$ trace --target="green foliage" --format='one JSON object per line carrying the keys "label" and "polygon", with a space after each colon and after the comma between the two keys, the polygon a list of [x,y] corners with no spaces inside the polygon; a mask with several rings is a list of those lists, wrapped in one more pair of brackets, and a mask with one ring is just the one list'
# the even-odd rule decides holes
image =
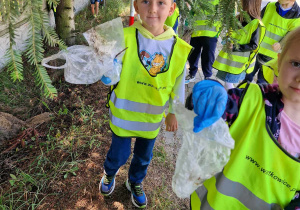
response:
{"label": "green foliage", "polygon": [[[101,22],[105,22],[111,20],[115,18],[117,18],[124,8],[125,8],[126,4],[123,0],[107,0],[106,3],[105,7],[100,10],[100,16],[102,16],[101,21]],[[130,2],[129,0],[128,2]]]}
{"label": "green foliage", "polygon": [[[44,57],[44,43],[46,43],[50,46],[59,46],[60,49],[65,49],[66,47],[64,43],[59,39],[53,28],[50,27],[47,13],[43,9],[43,0],[0,0],[1,5],[0,8],[0,20],[8,25],[9,43],[9,47],[5,55],[5,56],[8,61],[7,70],[10,74],[11,79],[15,82],[24,80],[23,69],[24,64],[22,60],[22,56],[20,51],[16,49],[15,34],[17,23],[20,19],[21,15],[26,15],[25,21],[28,21],[29,25],[29,38],[25,41],[27,48],[24,53],[24,56],[27,61],[35,70],[34,76],[35,76],[36,83],[42,90],[44,96],[51,98],[55,97],[57,94],[56,88],[51,84],[51,80],[45,68],[39,64]],[[47,0],[48,4],[55,7],[59,4],[59,0]]]}
{"label": "green foliage", "polygon": [[[179,8],[181,16],[182,26],[184,26],[191,30],[193,30],[195,26],[193,25],[194,21],[205,18],[208,20],[208,24],[211,25],[218,21],[221,23],[221,31],[229,37],[231,31],[236,31],[242,27],[239,21],[236,16],[237,11],[243,14],[246,20],[250,20],[246,12],[242,11],[241,4],[240,0],[219,0],[219,4],[214,6],[213,2],[218,2],[218,0],[177,0],[176,2]],[[185,29],[180,29],[183,30]]]}

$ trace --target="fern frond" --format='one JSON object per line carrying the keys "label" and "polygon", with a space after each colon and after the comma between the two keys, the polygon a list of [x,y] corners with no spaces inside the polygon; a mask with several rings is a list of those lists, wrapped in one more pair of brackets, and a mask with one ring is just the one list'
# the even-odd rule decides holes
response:
{"label": "fern frond", "polygon": [[8,18],[8,14],[7,9],[9,2],[9,1],[4,0],[0,0],[0,18],[1,22],[6,22]]}
{"label": "fern frond", "polygon": [[15,39],[15,24],[16,16],[19,15],[18,11],[17,2],[15,1],[9,1],[7,2],[6,3],[6,11],[8,28],[9,42],[9,47],[6,52],[5,55],[5,59],[9,61],[8,62],[7,67],[11,77],[14,82],[17,80],[19,81],[23,80],[23,65],[21,55],[19,51],[15,50],[14,49],[14,45],[16,44]]}
{"label": "fern frond", "polygon": [[30,35],[28,39],[26,41],[27,49],[26,56],[28,60],[31,65],[36,65],[42,60],[43,56],[43,52],[44,52],[42,39],[41,32],[41,26],[42,21],[39,14],[39,9],[40,11],[42,4],[41,6],[40,1],[36,0],[32,0],[31,2],[30,0],[28,5],[29,9],[28,17],[30,25],[29,32],[30,30]]}
{"label": "fern frond", "polygon": [[52,5],[55,9],[57,7],[60,2],[60,0],[47,0],[47,2],[51,9]]}
{"label": "fern frond", "polygon": [[20,52],[21,51],[15,50],[12,47],[12,45],[7,51],[5,56],[10,59],[7,65],[7,68],[10,73],[11,78],[14,82],[18,80],[18,81],[22,81],[24,79],[23,76],[23,65],[22,58]]}
{"label": "fern frond", "polygon": [[51,80],[46,70],[42,65],[39,64],[35,66],[35,75],[37,83],[37,85],[41,87],[41,89],[43,92],[45,97],[48,97],[52,99],[57,96],[57,91],[55,87],[51,84]]}
{"label": "fern frond", "polygon": [[42,22],[42,29],[44,36],[45,37],[43,37],[48,44],[48,45],[53,47],[54,46],[58,45],[61,50],[66,49],[67,47],[63,41],[59,39],[58,35],[57,34],[53,28],[49,26],[49,20],[48,15],[40,11],[40,17],[43,21]]}

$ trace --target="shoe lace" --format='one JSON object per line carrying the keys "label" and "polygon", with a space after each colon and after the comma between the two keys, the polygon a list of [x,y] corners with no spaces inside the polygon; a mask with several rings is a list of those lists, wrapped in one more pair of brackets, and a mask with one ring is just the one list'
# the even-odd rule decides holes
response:
{"label": "shoe lace", "polygon": [[135,194],[138,196],[143,195],[143,188],[141,184],[136,184],[138,185],[134,185],[133,189],[134,189]]}
{"label": "shoe lace", "polygon": [[105,182],[103,183],[107,185],[111,183],[114,177],[115,176],[109,176],[105,175],[104,180],[103,182]]}

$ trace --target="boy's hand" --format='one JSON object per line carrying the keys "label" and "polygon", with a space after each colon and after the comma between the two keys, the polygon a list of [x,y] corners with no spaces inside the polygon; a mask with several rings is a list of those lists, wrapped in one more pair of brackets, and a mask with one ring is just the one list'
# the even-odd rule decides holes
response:
{"label": "boy's hand", "polygon": [[272,45],[272,49],[277,52],[278,51],[281,49],[281,46],[279,42],[277,42]]}
{"label": "boy's hand", "polygon": [[169,113],[168,113],[166,117],[165,123],[166,125],[166,130],[169,131],[176,131],[178,128],[178,124],[175,114]]}

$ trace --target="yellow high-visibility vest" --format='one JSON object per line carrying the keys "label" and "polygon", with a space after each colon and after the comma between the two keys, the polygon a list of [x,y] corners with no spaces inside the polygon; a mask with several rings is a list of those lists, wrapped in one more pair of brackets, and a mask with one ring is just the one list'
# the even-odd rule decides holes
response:
{"label": "yellow high-visibility vest", "polygon": [[[220,21],[216,21],[213,25],[214,26],[208,26],[207,19],[209,19],[209,15],[211,14],[207,14],[207,17],[202,20],[196,20],[194,24],[195,30],[192,34],[191,37],[198,37],[203,36],[212,37],[216,37],[219,35],[220,25],[221,27],[221,23]],[[217,5],[219,2],[219,0],[210,0],[213,5]]]}
{"label": "yellow high-visibility vest", "polygon": [[250,74],[254,69],[256,57],[259,47],[259,46],[263,39],[265,35],[265,28],[262,22],[258,19],[254,19],[249,23],[242,29],[241,29],[236,33],[232,33],[232,37],[238,40],[238,44],[247,44],[250,42],[252,34],[257,28],[260,34],[258,46],[255,50],[246,52],[232,52],[229,54],[222,49],[213,64],[213,67],[218,70],[228,72],[232,74],[239,74],[245,71]]}
{"label": "yellow high-visibility vest", "polygon": [[222,210],[226,209],[239,210],[253,209],[254,210],[281,209],[289,204],[300,187],[298,176],[300,172],[300,161],[288,153],[284,148],[279,145],[278,141],[274,138],[266,121],[265,105],[260,88],[257,84],[250,83],[247,87],[246,92],[241,103],[239,114],[237,118],[230,128],[230,133],[235,141],[235,147],[232,151],[230,159],[222,171],[208,180],[191,195],[191,204],[192,210],[205,210],[210,209]]}
{"label": "yellow high-visibility vest", "polygon": [[278,77],[278,59],[276,58],[277,59],[273,59],[268,62],[267,62],[264,64],[262,64],[262,68],[264,79],[270,84],[272,84],[274,80],[275,76]]}
{"label": "yellow high-visibility vest", "polygon": [[146,69],[141,60],[138,53],[138,43],[137,36],[138,30],[133,27],[124,28],[125,44],[128,47],[123,58],[123,66],[119,82],[117,86],[112,92],[109,103],[110,109],[110,127],[115,134],[122,137],[140,137],[149,139],[153,139],[157,136],[163,116],[163,113],[168,103],[169,97],[174,96],[173,89],[174,85],[178,76],[182,74],[187,59],[192,48],[190,45],[176,36],[174,36],[175,40],[171,51],[168,69],[164,72],[159,72],[155,75]]}
{"label": "yellow high-visibility vest", "polygon": [[[172,15],[167,17],[166,21],[165,22],[166,25],[171,27],[173,28],[176,22],[179,17],[180,13],[179,15],[179,9],[176,5],[176,7]],[[178,27],[177,25],[176,32],[178,28]]]}
{"label": "yellow high-visibility vest", "polygon": [[265,14],[262,20],[266,27],[266,34],[264,39],[259,50],[259,53],[267,56],[272,58],[276,58],[278,53],[273,50],[272,47],[273,44],[281,41],[289,31],[291,31],[300,26],[300,18],[292,19],[287,19],[280,16],[276,11],[276,7],[275,2],[272,2],[267,5],[265,12]]}

